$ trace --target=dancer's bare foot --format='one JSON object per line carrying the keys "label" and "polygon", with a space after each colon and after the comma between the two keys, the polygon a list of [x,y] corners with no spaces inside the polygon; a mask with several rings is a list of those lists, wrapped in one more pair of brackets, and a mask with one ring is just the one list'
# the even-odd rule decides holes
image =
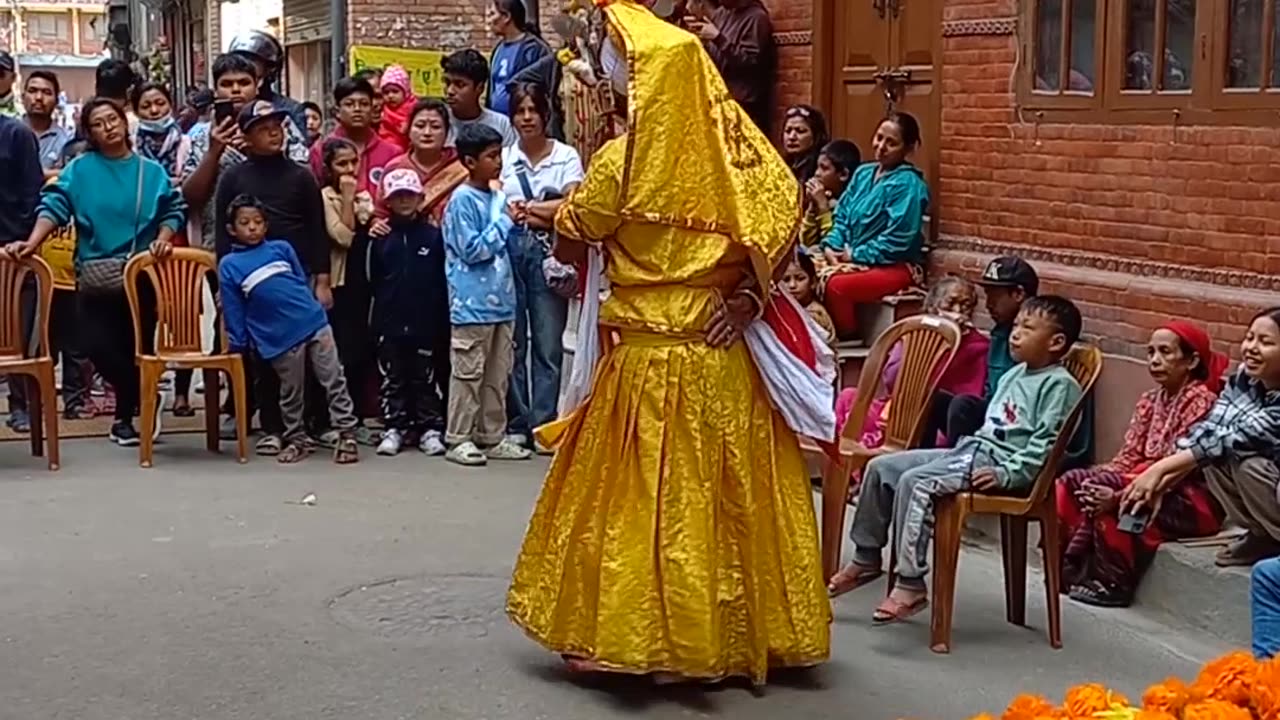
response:
{"label": "dancer's bare foot", "polygon": [[582,658],[567,656],[562,656],[566,669],[574,673],[583,674],[607,672],[607,668],[595,662]]}

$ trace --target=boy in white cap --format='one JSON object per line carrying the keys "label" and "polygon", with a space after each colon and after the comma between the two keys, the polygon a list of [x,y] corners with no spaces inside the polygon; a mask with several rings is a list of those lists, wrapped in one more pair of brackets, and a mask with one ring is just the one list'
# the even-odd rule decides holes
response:
{"label": "boy in white cap", "polygon": [[386,430],[377,452],[382,455],[396,455],[406,442],[416,443],[421,451],[431,456],[444,455],[445,401],[442,391],[447,381],[450,332],[447,282],[445,275],[445,249],[441,230],[420,212],[424,191],[416,170],[408,168],[390,171],[382,181],[382,193],[390,211],[388,234],[371,240],[368,257],[368,273],[372,294],[371,328],[377,340],[379,367],[383,376],[380,395]]}

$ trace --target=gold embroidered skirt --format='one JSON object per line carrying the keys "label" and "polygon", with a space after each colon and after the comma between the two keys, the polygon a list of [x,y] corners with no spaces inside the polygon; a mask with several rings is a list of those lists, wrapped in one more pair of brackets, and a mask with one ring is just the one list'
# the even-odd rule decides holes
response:
{"label": "gold embroidered skirt", "polygon": [[770,667],[808,666],[824,662],[829,656],[830,608],[821,569],[819,545],[807,470],[795,436],[772,408],[744,342],[714,350],[701,341],[624,332],[622,343],[604,356],[589,401],[559,427],[559,447],[536,506],[515,570],[506,608],[513,621],[550,651],[591,660],[611,669],[632,673],[673,672],[692,678],[743,676],[762,684]]}

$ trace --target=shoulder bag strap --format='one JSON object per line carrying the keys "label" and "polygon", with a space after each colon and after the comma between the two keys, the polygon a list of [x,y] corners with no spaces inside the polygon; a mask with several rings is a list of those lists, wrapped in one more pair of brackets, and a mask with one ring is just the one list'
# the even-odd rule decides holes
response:
{"label": "shoulder bag strap", "polygon": [[134,234],[131,246],[130,256],[137,254],[138,238],[140,232],[141,210],[143,195],[143,187],[145,163],[145,159],[140,155],[135,152],[134,154],[138,161],[138,170],[136,188]]}

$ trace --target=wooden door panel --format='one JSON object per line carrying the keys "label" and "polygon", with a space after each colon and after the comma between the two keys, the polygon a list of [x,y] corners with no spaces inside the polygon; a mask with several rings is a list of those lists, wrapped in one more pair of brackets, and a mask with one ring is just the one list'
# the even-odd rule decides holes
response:
{"label": "wooden door panel", "polygon": [[890,39],[887,22],[878,9],[877,2],[884,2],[888,0],[836,0],[835,13],[837,53],[835,57],[840,59],[844,68],[861,67],[884,67],[890,60]]}
{"label": "wooden door panel", "polygon": [[911,66],[932,68],[935,64],[936,38],[940,31],[941,15],[941,0],[885,0],[888,4],[888,14],[892,18],[890,51],[896,66],[906,68]]}

